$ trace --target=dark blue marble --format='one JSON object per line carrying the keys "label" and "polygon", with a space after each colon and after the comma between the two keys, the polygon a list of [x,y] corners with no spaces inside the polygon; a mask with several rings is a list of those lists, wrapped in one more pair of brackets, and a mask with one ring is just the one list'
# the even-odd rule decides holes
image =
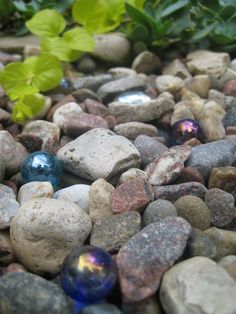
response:
{"label": "dark blue marble", "polygon": [[92,246],[83,246],[72,250],[72,251],[63,262],[61,273],[61,285],[67,295],[82,303],[92,303],[104,299],[111,291],[115,284],[117,279],[116,268],[111,256],[107,252],[100,248]]}
{"label": "dark blue marble", "polygon": [[194,120],[188,119],[184,119],[176,122],[172,125],[170,133],[172,145],[180,145],[184,143],[184,142],[193,138],[197,138],[199,141],[203,141],[204,137],[203,132],[199,123]]}
{"label": "dark blue marble", "polygon": [[47,181],[51,182],[55,190],[59,185],[62,173],[61,162],[53,155],[43,151],[39,151],[28,155],[28,156],[24,161],[21,168],[21,174],[23,183],[26,183],[34,181]]}

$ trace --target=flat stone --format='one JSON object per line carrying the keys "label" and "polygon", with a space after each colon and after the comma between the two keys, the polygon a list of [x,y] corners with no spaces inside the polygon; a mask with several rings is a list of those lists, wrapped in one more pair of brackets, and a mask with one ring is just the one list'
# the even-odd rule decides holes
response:
{"label": "flat stone", "polygon": [[154,198],[152,190],[149,184],[145,182],[142,178],[137,177],[131,180],[125,182],[118,186],[113,192],[111,198],[111,204],[113,213],[118,214],[116,213],[121,213],[129,211],[142,211]]}
{"label": "flat stone", "polygon": [[0,185],[0,197],[1,201],[0,206],[0,230],[3,229],[7,228],[10,226],[10,222],[13,217],[17,211],[20,205],[19,204],[16,200],[16,197],[14,191],[9,187],[5,185],[1,184]]}
{"label": "flat stone", "polygon": [[161,68],[161,61],[159,57],[155,54],[148,51],[144,51],[137,55],[133,61],[132,65],[132,69],[136,71],[138,73],[142,73],[149,74],[154,73]]}
{"label": "flat stone", "polygon": [[163,75],[170,75],[178,77],[184,80],[185,79],[190,78],[192,77],[190,73],[184,64],[178,59],[176,59],[166,65],[163,69],[162,72]]}
{"label": "flat stone", "polygon": [[156,82],[156,86],[158,90],[160,93],[165,92],[169,92],[173,94],[177,93],[184,85],[184,81],[178,77],[177,76],[167,75],[161,75],[157,77]]}
{"label": "flat stone", "polygon": [[131,140],[135,140],[136,137],[140,135],[146,135],[152,137],[152,136],[156,136],[158,135],[158,131],[156,127],[150,124],[139,122],[126,122],[128,123],[124,123],[116,125],[113,130],[116,134],[124,136],[129,139]]}
{"label": "flat stone", "polygon": [[102,248],[111,253],[118,252],[122,245],[123,245],[134,235],[141,229],[141,219],[140,214],[134,211],[126,212],[122,214],[118,214],[104,220],[96,223],[93,228],[91,234],[90,240],[90,244]]}
{"label": "flat stone", "polygon": [[222,258],[218,263],[232,278],[236,281],[236,255],[230,255]]}
{"label": "flat stone", "polygon": [[140,162],[140,157],[139,153],[133,144],[127,139],[122,136],[119,136],[109,130],[97,128],[87,132],[73,141],[69,143],[60,149],[57,156],[62,163],[63,167],[64,168],[69,171],[84,178],[95,180],[99,178],[103,178],[108,179],[130,168],[139,166]]}
{"label": "flat stone", "polygon": [[57,108],[54,112],[52,118],[53,123],[57,125],[59,128],[63,130],[65,122],[68,116],[73,115],[77,115],[84,111],[82,109],[76,102],[69,102],[67,103],[62,105]]}
{"label": "flat stone", "polygon": [[26,202],[32,199],[39,198],[51,198],[53,195],[53,187],[51,183],[49,182],[39,182],[33,181],[35,182],[30,182],[23,185],[21,187],[19,190],[18,195],[18,200],[21,205]]}
{"label": "flat stone", "polygon": [[89,75],[82,77],[77,78],[72,80],[74,88],[75,89],[89,89],[96,92],[102,85],[112,81],[114,80],[111,74],[101,74],[97,75],[93,75],[95,76]]}
{"label": "flat stone", "polygon": [[161,286],[160,295],[161,302],[166,314],[175,314],[179,313],[184,314],[194,313],[215,314],[235,314],[235,306],[236,286],[234,281],[227,273],[224,269],[211,260],[205,257],[194,257],[179,263],[173,267],[164,274]]}
{"label": "flat stone", "polygon": [[137,233],[130,239],[126,243],[119,251],[117,257],[117,264],[120,283],[124,301],[127,302],[135,302],[140,301],[154,294],[159,287],[161,278],[164,272],[173,265],[174,262],[182,255],[187,243],[187,240],[191,233],[191,227],[184,219],[177,217],[168,217],[156,223],[152,223]]}

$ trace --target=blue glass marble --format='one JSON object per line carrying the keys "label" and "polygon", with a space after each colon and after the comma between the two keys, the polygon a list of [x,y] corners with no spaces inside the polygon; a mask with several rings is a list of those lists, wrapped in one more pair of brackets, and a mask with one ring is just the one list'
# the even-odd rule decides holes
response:
{"label": "blue glass marble", "polygon": [[203,141],[204,137],[203,132],[199,123],[194,120],[190,119],[185,119],[177,121],[173,124],[171,128],[171,132],[170,132],[172,144],[179,145],[183,144],[184,142],[193,138],[197,138],[199,141]]}
{"label": "blue glass marble", "polygon": [[53,155],[49,153],[42,151],[38,151],[28,155],[28,156],[24,161],[21,168],[21,174],[23,183],[26,183],[34,181],[50,181],[54,188],[57,188],[59,185],[62,173],[62,169],[60,161]]}
{"label": "blue glass marble", "polygon": [[73,299],[83,303],[93,303],[103,299],[110,293],[116,282],[117,278],[116,268],[111,256],[107,252],[100,248],[92,246],[83,246],[78,248],[74,248],[64,261],[62,266],[61,275],[61,284],[66,294],[73,298]]}
{"label": "blue glass marble", "polygon": [[147,102],[151,100],[151,97],[144,93],[145,92],[139,91],[130,91],[122,93],[113,100],[116,101],[130,104],[131,105],[136,105],[142,103]]}

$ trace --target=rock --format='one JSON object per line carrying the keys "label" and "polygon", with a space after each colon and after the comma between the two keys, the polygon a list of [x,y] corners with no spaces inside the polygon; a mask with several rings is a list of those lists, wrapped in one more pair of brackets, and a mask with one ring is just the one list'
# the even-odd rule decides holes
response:
{"label": "rock", "polygon": [[104,84],[99,88],[97,93],[99,97],[103,99],[103,101],[107,103],[107,102],[111,101],[118,95],[126,91],[133,90],[144,90],[146,86],[146,83],[144,79],[138,76],[129,76],[121,78],[120,78],[110,82]]}
{"label": "rock", "polygon": [[175,182],[175,184],[185,183],[186,182],[200,182],[198,183],[204,184],[204,179],[200,172],[196,169],[189,167],[184,167],[184,168],[182,172]]}
{"label": "rock", "polygon": [[13,263],[9,264],[6,268],[6,273],[17,272],[27,272],[27,270],[24,266],[19,263]]}
{"label": "rock", "polygon": [[227,82],[226,83],[223,87],[222,92],[226,95],[236,97],[236,79],[232,80],[231,80]]}
{"label": "rock", "polygon": [[143,51],[134,59],[132,65],[132,69],[136,71],[138,73],[142,73],[149,74],[154,73],[161,68],[161,62],[160,58],[156,55],[148,51]]}
{"label": "rock", "polygon": [[230,126],[226,128],[226,135],[236,135],[236,126]]}
{"label": "rock", "polygon": [[103,118],[108,117],[106,116],[110,115],[109,109],[104,105],[101,103],[92,99],[86,99],[83,103],[82,105],[84,105],[86,112],[94,115],[99,116]]}
{"label": "rock", "polygon": [[104,220],[96,223],[93,228],[91,234],[90,240],[90,244],[102,248],[111,253],[118,252],[122,245],[123,245],[135,234],[141,229],[141,219],[140,214],[134,211],[126,212],[122,214],[118,214]]}
{"label": "rock", "polygon": [[192,78],[187,79],[185,82],[185,87],[191,91],[196,93],[197,94],[202,98],[206,98],[208,97],[208,93],[210,89],[211,85],[211,81],[208,75],[197,75]]}
{"label": "rock", "polygon": [[100,304],[90,305],[83,308],[81,312],[81,314],[122,314],[121,312],[115,305],[106,303],[102,303]]}
{"label": "rock", "polygon": [[230,61],[230,57],[228,53],[220,53],[203,50],[197,50],[189,53],[186,58],[187,58],[187,66],[190,72],[196,75],[199,74],[206,74],[214,78],[221,78],[226,71],[226,70],[229,65]]}
{"label": "rock", "polygon": [[20,134],[16,136],[15,139],[16,140],[22,144],[26,149],[29,153],[42,150],[43,141],[42,138],[39,137],[35,135],[27,134]]}
{"label": "rock", "polygon": [[94,60],[89,56],[88,55],[84,55],[78,60],[76,65],[77,67],[78,72],[83,72],[85,74],[93,74],[96,70],[96,64]]}
{"label": "rock", "polygon": [[1,278],[0,287],[0,313],[29,314],[43,314],[41,313],[50,314],[70,314],[69,308],[66,297],[61,288],[57,285],[42,278],[36,275],[26,272],[19,272],[15,273],[11,273],[7,274]]}
{"label": "rock", "polygon": [[144,168],[155,159],[160,157],[164,152],[168,150],[168,148],[157,140],[156,139],[146,135],[140,135],[135,139],[134,144],[135,146],[139,152],[141,156],[141,159],[143,168]]}
{"label": "rock", "polygon": [[230,255],[222,258],[218,263],[231,277],[235,280],[236,280],[236,255]]}
{"label": "rock", "polygon": [[138,177],[131,180],[125,182],[118,186],[113,192],[111,198],[111,205],[113,213],[118,214],[116,213],[121,213],[129,211],[142,211],[154,198],[152,190],[149,184],[145,182],[142,178]]}
{"label": "rock", "polygon": [[38,182],[34,181],[36,182],[30,182],[23,185],[21,187],[18,193],[18,200],[21,205],[26,202],[33,199],[38,198],[51,198],[53,195],[53,187],[51,183],[49,182]]}
{"label": "rock", "polygon": [[154,195],[155,199],[159,199],[159,198],[168,200],[172,202],[174,202],[181,197],[187,195],[193,195],[198,197],[202,199],[204,199],[205,194],[207,190],[205,186],[203,184],[196,182],[186,182],[188,183],[175,184],[163,186],[155,186],[153,187]]}
{"label": "rock", "polygon": [[184,80],[184,79],[191,78],[191,74],[190,73],[186,67],[179,59],[176,59],[166,65],[163,69],[162,72],[163,75],[170,75],[178,77]]}
{"label": "rock", "polygon": [[161,278],[164,272],[173,265],[174,262],[182,255],[186,245],[187,240],[191,233],[191,227],[184,219],[177,217],[168,217],[156,223],[152,223],[137,233],[130,239],[126,243],[119,251],[117,257],[117,265],[122,294],[125,302],[135,302],[140,301],[154,294],[159,287]]}
{"label": "rock", "polygon": [[24,48],[29,44],[39,45],[39,39],[35,36],[29,35],[25,35],[27,36],[14,37],[10,36],[6,36],[2,37],[0,45],[0,51],[11,53],[16,52],[18,53],[23,52]]}
{"label": "rock", "polygon": [[138,73],[134,70],[130,68],[126,67],[113,67],[115,68],[111,68],[108,70],[108,74],[109,73],[115,78],[120,78],[130,76],[136,76],[137,74]]}
{"label": "rock", "polygon": [[114,187],[105,180],[101,178],[93,182],[90,188],[89,193],[89,214],[92,221],[94,223],[107,219],[113,215],[111,207],[111,197],[113,190],[114,192]]}
{"label": "rock", "polygon": [[41,198],[25,202],[18,210],[11,222],[11,228],[10,230],[12,243],[17,257],[21,263],[33,272],[40,274],[48,273],[55,274],[59,272],[62,262],[73,246],[78,245],[82,245],[89,234],[91,230],[91,220],[84,210],[77,205],[70,202],[54,199]]}
{"label": "rock", "polygon": [[174,107],[174,111],[171,117],[171,125],[172,125],[178,121],[182,120],[187,119],[195,120],[195,117],[192,111],[191,104],[189,101],[180,101],[182,102],[178,102]]}
{"label": "rock", "polygon": [[12,62],[17,62],[21,61],[22,58],[21,55],[17,54],[13,54],[5,53],[1,51],[0,52],[0,62],[4,64],[4,65],[8,64]]}
{"label": "rock", "polygon": [[165,92],[169,92],[174,94],[178,92],[184,85],[184,84],[183,80],[178,77],[170,75],[160,75],[162,76],[158,76],[156,80],[156,84],[157,88],[160,93]]}
{"label": "rock", "polygon": [[[210,228],[211,222],[210,211],[206,204],[203,201],[203,200],[198,197],[191,195],[187,195],[180,197],[174,204],[174,205],[177,211],[178,215],[187,220],[193,228],[197,228],[201,230],[205,230],[209,228]],[[206,195],[208,192],[207,190]]]}
{"label": "rock", "polygon": [[236,136],[227,136],[226,139],[200,145],[196,146],[192,148],[192,152],[186,164],[186,165],[194,168],[198,170],[202,175],[204,179],[208,179],[210,172],[213,167],[225,166],[229,166],[233,163],[235,159],[234,155],[236,151]]}
{"label": "rock", "polygon": [[79,89],[89,89],[95,92],[99,89],[102,85],[107,83],[113,81],[113,78],[111,74],[99,74],[97,75],[89,75],[73,79],[73,83],[74,89],[78,90]]}
{"label": "rock", "polygon": [[1,183],[4,179],[5,175],[5,158],[4,160],[3,156],[0,155],[0,181]]}
{"label": "rock", "polygon": [[223,119],[223,124],[225,128],[229,127],[230,126],[236,126],[236,108],[235,104],[232,108],[227,111]]}
{"label": "rock", "polygon": [[205,257],[193,257],[174,266],[164,274],[161,286],[160,295],[161,302],[166,314],[175,314],[179,313],[184,314],[194,313],[215,314],[235,314],[235,304],[236,286],[234,280],[219,266],[216,263]]}
{"label": "rock", "polygon": [[10,175],[16,174],[20,169],[20,167],[24,159],[26,158],[28,154],[24,146],[14,140],[13,136],[8,132],[3,130],[4,131],[0,131],[0,155],[4,158],[5,162],[5,169],[7,174]]}
{"label": "rock", "polygon": [[140,104],[130,105],[129,103],[119,102],[115,102],[109,103],[108,107],[109,107],[111,114],[116,117],[118,123],[124,123],[132,121],[136,121],[145,122],[151,121],[160,117],[167,112],[169,112],[174,106],[173,96],[170,93],[166,92],[159,95],[158,98],[146,102],[138,103]]}
{"label": "rock", "polygon": [[222,90],[226,83],[232,80],[236,80],[236,72],[229,68],[227,68],[225,72],[221,77],[217,79],[218,78],[211,77],[211,87],[220,90]]}
{"label": "rock", "polygon": [[190,256],[190,257],[199,256],[204,256],[213,259],[216,257],[216,246],[214,242],[203,232],[199,229],[193,228],[192,233],[188,241],[187,251]]}
{"label": "rock", "polygon": [[22,134],[26,134],[35,135],[39,137],[43,140],[42,150],[52,153],[56,152],[59,146],[60,132],[60,131],[59,127],[52,123],[47,121],[41,120],[34,120],[36,121],[29,122],[24,128],[22,132]]}
{"label": "rock", "polygon": [[170,202],[166,200],[158,199],[158,200],[151,202],[147,207],[144,212],[143,217],[143,225],[146,226],[152,223],[154,223],[158,222],[163,219],[170,216],[175,217],[177,217],[177,212],[175,206]]}
{"label": "rock", "polygon": [[0,123],[3,125],[8,125],[11,120],[11,114],[5,110],[1,108],[0,109]]}
{"label": "rock", "polygon": [[137,177],[139,177],[143,179],[144,181],[146,178],[146,173],[143,171],[137,168],[132,168],[130,169],[125,172],[123,172],[119,179],[118,183],[121,184],[125,182],[133,179]]}
{"label": "rock", "polygon": [[16,197],[14,191],[9,187],[5,185],[1,184],[0,185],[0,201],[1,199],[0,208],[0,230],[3,229],[7,228],[10,226],[10,222],[13,217],[17,211],[19,207],[19,203],[16,201]]}
{"label": "rock", "polygon": [[145,171],[147,175],[147,180],[150,184],[155,185],[165,185],[169,183],[174,181],[184,168],[184,162],[187,160],[191,153],[191,147],[184,145],[180,145],[171,148],[167,151],[162,154],[161,157],[157,158],[151,163],[146,167]]}
{"label": "rock", "polygon": [[76,89],[72,94],[72,95],[75,99],[77,103],[81,104],[82,103],[87,99],[92,99],[97,101],[99,102],[103,101],[101,99],[96,93],[89,89],[83,88],[79,89]]}
{"label": "rock", "polygon": [[139,302],[125,303],[123,301],[122,306],[122,313],[125,314],[161,314],[162,312],[160,308],[160,306],[157,300],[157,297],[154,295],[144,300]]}
{"label": "rock", "polygon": [[208,190],[205,195],[205,201],[207,205],[210,210],[211,218],[211,223],[215,226],[220,227],[228,226],[233,219],[234,217],[234,201],[235,203],[234,197],[230,194],[220,189],[216,188],[211,188],[213,189]]}
{"label": "rock", "polygon": [[94,180],[101,178],[109,179],[115,175],[133,167],[138,167],[140,163],[140,157],[139,153],[133,144],[127,139],[122,136],[119,136],[109,130],[97,128],[87,132],[73,141],[69,143],[60,149],[57,156],[65,169],[75,174],[87,179]]}
{"label": "rock", "polygon": [[8,230],[0,230],[0,262],[7,265],[15,261],[15,256],[13,250],[11,241],[10,237],[9,232]]}
{"label": "rock", "polygon": [[55,192],[53,197],[60,200],[71,202],[77,205],[83,209],[88,213],[89,211],[89,197],[90,185],[82,184],[76,184],[63,189],[61,189],[56,192]]}
{"label": "rock", "polygon": [[114,127],[114,132],[119,135],[125,136],[127,138],[131,140],[135,140],[136,137],[140,135],[146,135],[151,137],[153,136],[157,136],[158,132],[157,128],[154,126],[150,124],[139,122],[126,122],[128,123],[119,124]]}
{"label": "rock", "polygon": [[214,89],[210,89],[208,95],[208,100],[212,100],[219,104],[224,110],[229,110],[232,106],[233,100],[234,102],[234,97],[229,96],[225,96],[223,93],[219,91]]}
{"label": "rock", "polygon": [[83,112],[82,108],[75,102],[69,102],[63,105],[62,105],[55,110],[52,119],[54,124],[56,124],[59,128],[63,130],[65,121],[66,120],[68,116],[73,115],[75,114],[76,116],[82,112]]}
{"label": "rock", "polygon": [[92,53],[93,56],[102,61],[110,64],[117,65],[123,65],[127,63],[129,59],[131,50],[131,45],[129,41],[124,34],[118,33],[113,33],[109,34],[95,35],[95,47]]}

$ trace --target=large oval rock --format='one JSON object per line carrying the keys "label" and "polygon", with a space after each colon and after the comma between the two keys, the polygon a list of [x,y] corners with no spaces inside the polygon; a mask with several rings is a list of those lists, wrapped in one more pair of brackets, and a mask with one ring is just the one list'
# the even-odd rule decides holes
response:
{"label": "large oval rock", "polygon": [[11,238],[14,249],[18,258],[27,268],[36,273],[43,273],[48,272],[55,275],[59,270],[64,259],[74,245],[82,245],[89,234],[91,230],[91,221],[86,212],[77,205],[70,202],[55,199],[39,198],[37,199],[28,201],[21,206],[14,217],[11,222]]}
{"label": "large oval rock", "polygon": [[235,314],[235,308],[236,286],[234,281],[227,273],[224,269],[211,260],[205,257],[194,257],[178,264],[173,267],[164,274],[161,286],[160,294],[161,302],[164,308],[166,314],[191,314],[195,313],[214,314]]}

